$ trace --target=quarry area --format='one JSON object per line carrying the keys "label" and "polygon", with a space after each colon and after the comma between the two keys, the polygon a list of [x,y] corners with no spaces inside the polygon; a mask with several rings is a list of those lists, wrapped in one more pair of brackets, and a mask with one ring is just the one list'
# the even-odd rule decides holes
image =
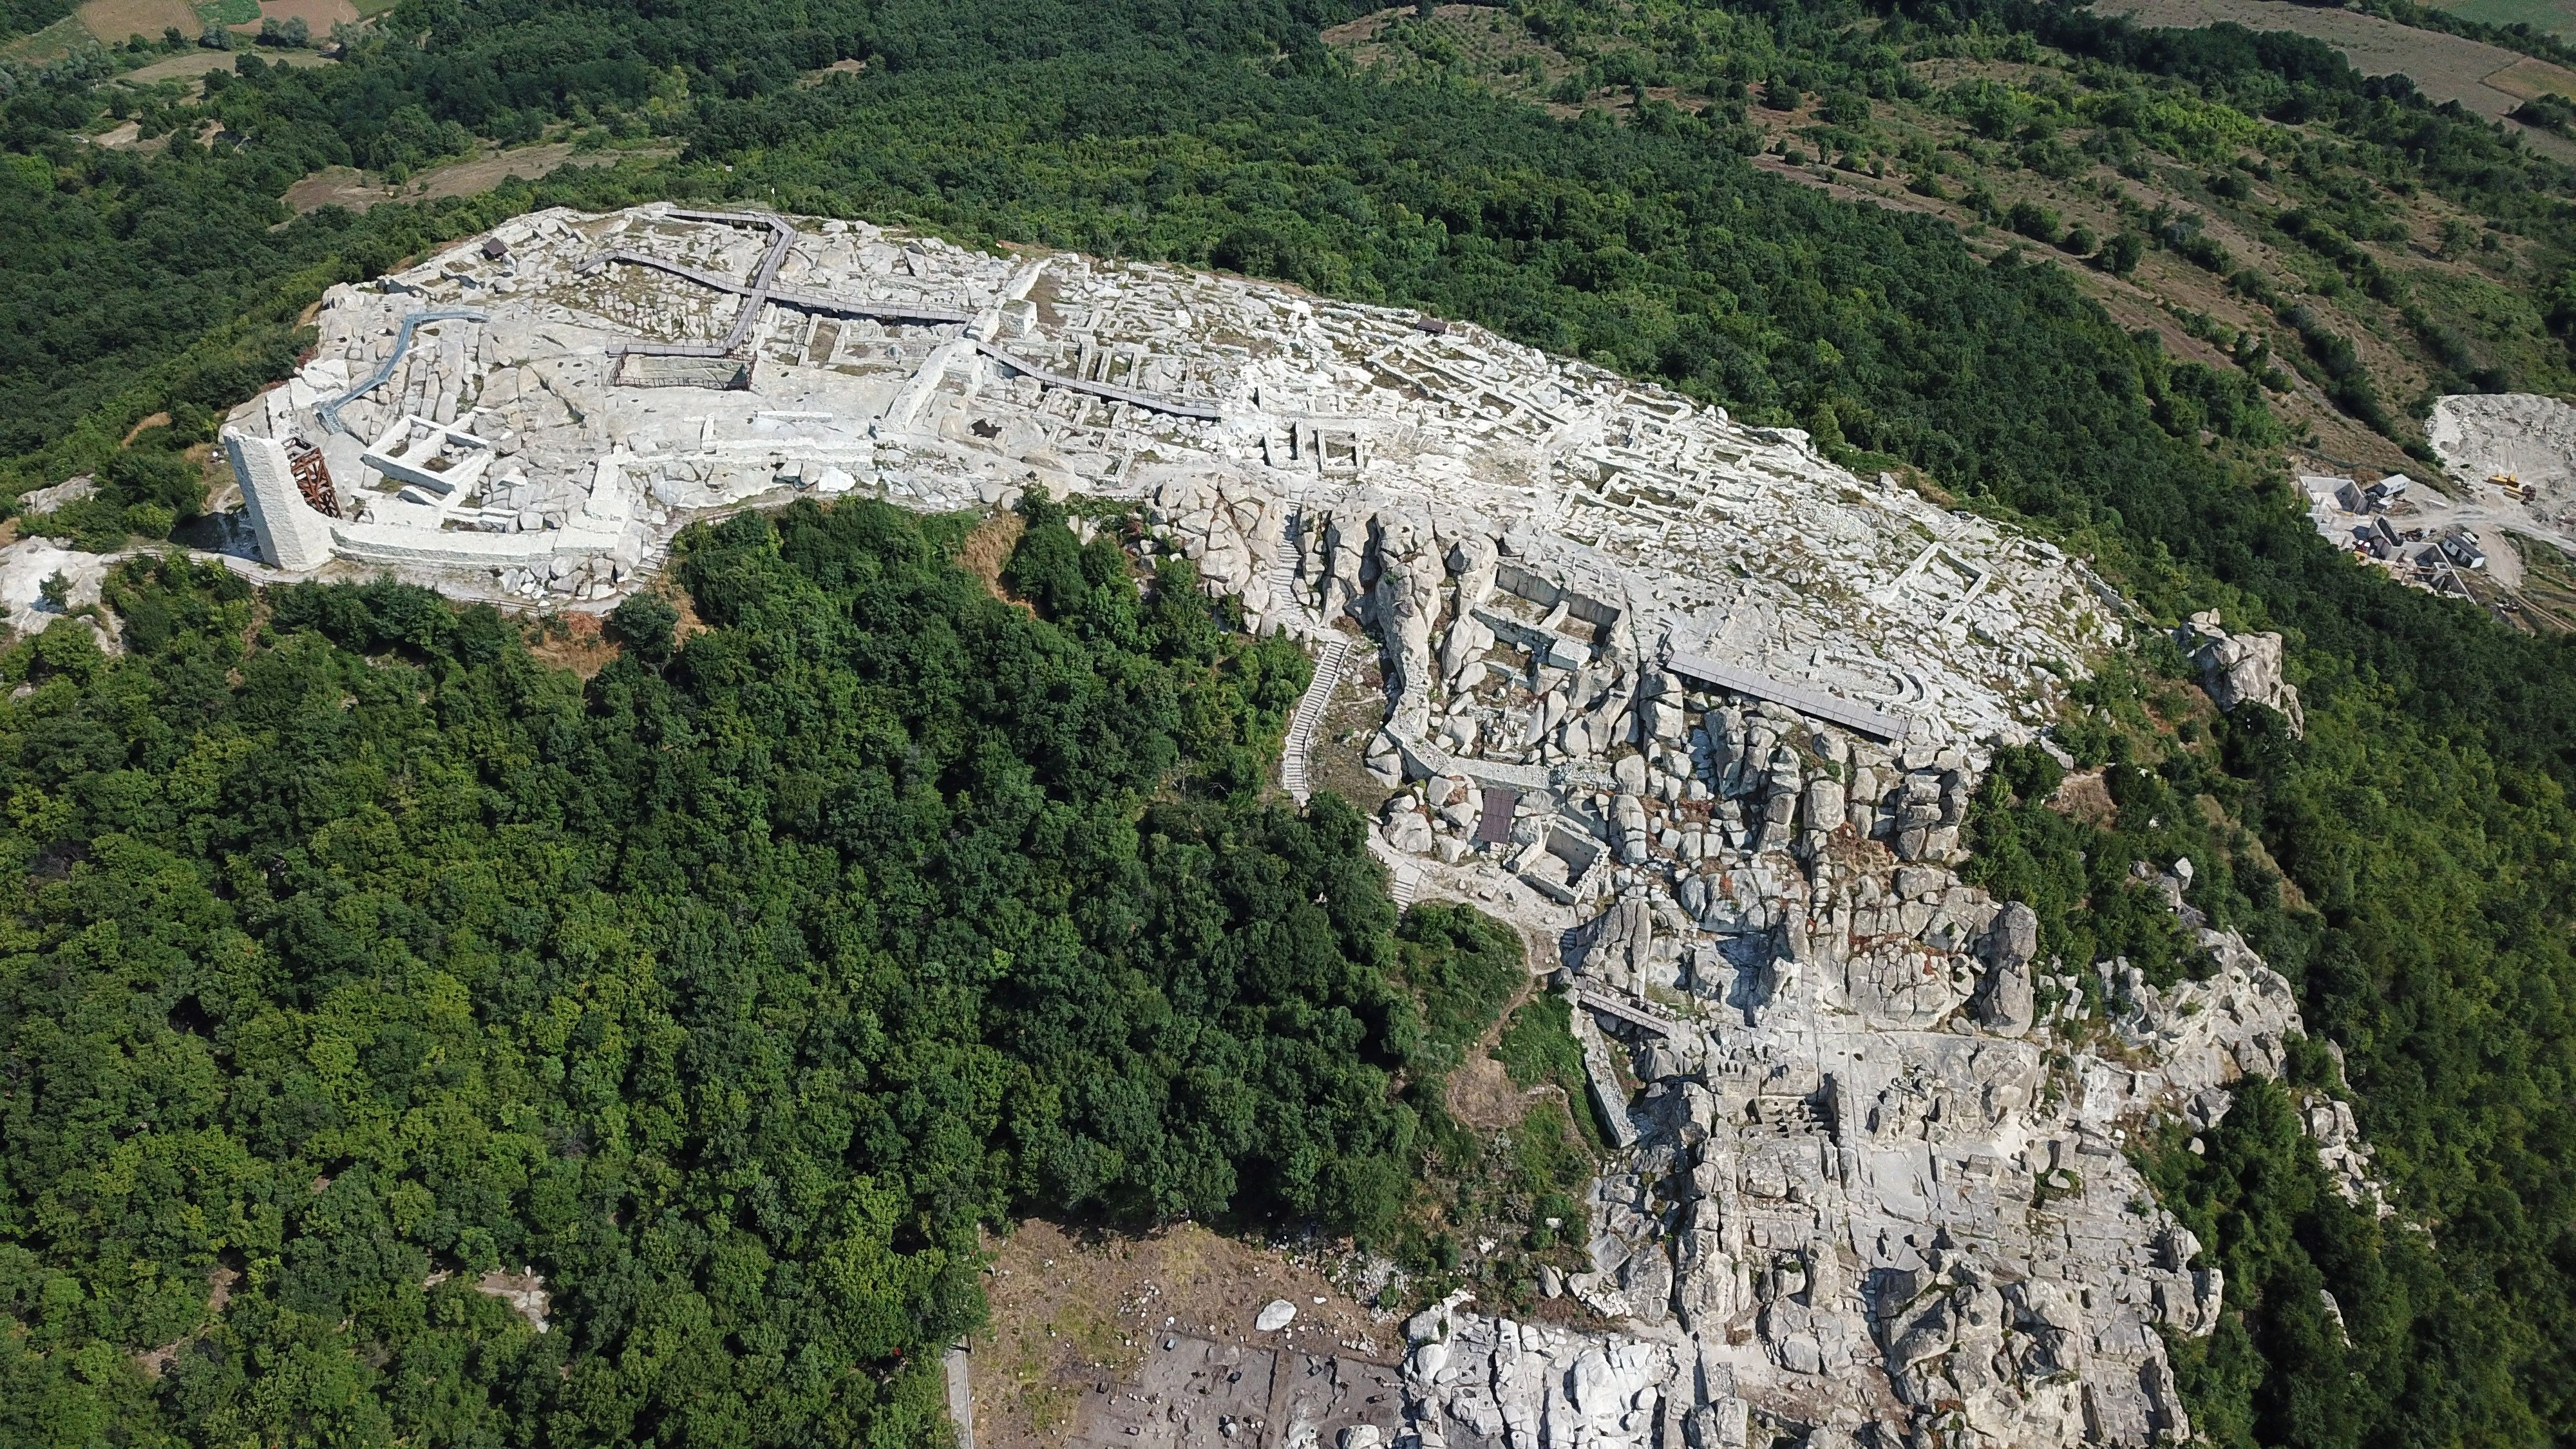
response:
{"label": "quarry area", "polygon": [[[2160,1121],[2214,1122],[2242,1074],[2276,1074],[2299,1019],[2288,983],[2183,902],[2190,861],[2152,878],[2219,970],[2161,992],[2125,964],[2044,956],[2031,910],[1961,883],[1961,821],[1996,747],[2045,740],[2069,682],[2123,635],[2121,601],[2060,550],[1823,461],[1805,438],[1445,321],[1167,267],[1049,254],[983,254],[852,223],[648,208],[600,216],[539,212],[401,274],[327,295],[314,360],[225,425],[264,578],[404,575],[465,599],[597,611],[650,582],[689,519],[796,498],[874,496],[924,511],[1004,507],[1028,487],[1126,503],[1255,624],[1307,642],[1319,668],[1290,731],[1281,788],[1358,780],[1400,900],[1465,899],[1561,949],[1531,966],[1567,995],[1614,1155],[1592,1187],[1590,1269],[1546,1283],[1577,1314],[1514,1322],[1458,1296],[1398,1321],[1310,1291],[1291,1301],[1188,1262],[1166,1276],[1201,1287],[1161,1324],[1140,1299],[1106,1312],[1100,1378],[1055,1402],[1048,1443],[1456,1448],[2146,1444],[2190,1435],[2162,1336],[2212,1332],[2225,1286],[2126,1155]],[[2219,708],[2262,705],[2299,720],[2276,635],[2233,635],[2204,615],[2182,632]],[[2308,1128],[2350,1196],[2373,1196],[2349,1114],[2318,1098]],[[973,1357],[959,1416],[1052,1348],[1034,1342],[1002,1364]],[[1325,725],[1355,693],[1370,726]]]}
{"label": "quarry area", "polygon": [[2398,474],[2367,482],[2354,477],[2313,475],[2300,478],[2313,525],[2331,542],[2404,583],[2473,599],[2494,611],[2508,624],[2563,630],[2576,628],[2576,596],[2567,585],[2576,578],[2576,409],[2554,398],[2530,394],[2465,394],[2440,397],[2427,420],[2427,437],[2442,468],[2438,487]]}

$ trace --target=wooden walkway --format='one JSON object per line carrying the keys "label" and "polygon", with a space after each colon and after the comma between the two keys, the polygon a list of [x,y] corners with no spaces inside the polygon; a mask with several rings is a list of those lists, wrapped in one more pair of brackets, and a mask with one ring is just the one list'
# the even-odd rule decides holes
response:
{"label": "wooden walkway", "polygon": [[429,323],[448,320],[461,320],[481,323],[488,320],[487,314],[477,310],[460,308],[422,311],[405,315],[400,322],[395,343],[388,356],[371,375],[340,395],[316,405],[316,413],[328,431],[342,433],[350,431],[339,420],[339,409],[386,382],[402,362],[413,342],[416,328]]}
{"label": "wooden walkway", "polygon": [[972,346],[978,351],[1034,379],[1042,385],[1072,390],[1170,415],[1205,420],[1218,420],[1223,414],[1213,403],[1169,396],[1055,373],[1023,357],[987,341],[975,339]]}

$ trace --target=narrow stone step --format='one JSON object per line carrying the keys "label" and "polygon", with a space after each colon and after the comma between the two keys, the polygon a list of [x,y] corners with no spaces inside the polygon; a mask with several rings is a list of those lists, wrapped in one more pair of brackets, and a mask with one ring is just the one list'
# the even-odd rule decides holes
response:
{"label": "narrow stone step", "polygon": [[[1296,583],[1295,576],[1300,554],[1294,545],[1283,539],[1276,552],[1270,580],[1271,596],[1274,602],[1284,602],[1293,599]],[[1301,608],[1306,601],[1294,600]]]}
{"label": "narrow stone step", "polygon": [[1309,684],[1293,716],[1283,744],[1282,786],[1301,806],[1308,800],[1308,758],[1312,747],[1314,731],[1327,706],[1351,647],[1346,640],[1336,639],[1328,642],[1318,659]]}

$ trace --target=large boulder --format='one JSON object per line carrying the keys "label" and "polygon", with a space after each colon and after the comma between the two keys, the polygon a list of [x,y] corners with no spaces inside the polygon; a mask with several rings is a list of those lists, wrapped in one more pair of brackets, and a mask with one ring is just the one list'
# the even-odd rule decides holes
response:
{"label": "large boulder", "polygon": [[1999,1034],[2018,1036],[2030,1030],[2036,1019],[2035,987],[2030,966],[2038,951],[2038,919],[2030,906],[2018,901],[2005,903],[1983,941],[1983,953],[1989,967],[1976,1001],[1977,1018],[1984,1027]]}
{"label": "large boulder", "polygon": [[2232,711],[2243,703],[2257,703],[2273,709],[2284,716],[2294,737],[2304,733],[2304,718],[2297,690],[2283,679],[2283,638],[2275,632],[2230,635],[2220,628],[2215,610],[2196,613],[2177,635],[2202,677],[2204,687],[2220,710]]}
{"label": "large boulder", "polygon": [[1446,634],[1440,660],[1442,674],[1455,689],[1465,682],[1464,676],[1495,642],[1495,631],[1472,613],[1461,611],[1453,621]]}
{"label": "large boulder", "polygon": [[1410,854],[1427,854],[1434,848],[1435,836],[1431,823],[1409,796],[1398,796],[1390,805],[1385,821],[1384,834],[1389,844],[1398,851]]}
{"label": "large boulder", "polygon": [[1494,539],[1479,530],[1467,534],[1451,544],[1446,561],[1453,580],[1453,612],[1462,616],[1485,604],[1490,597],[1498,574],[1499,551]]}

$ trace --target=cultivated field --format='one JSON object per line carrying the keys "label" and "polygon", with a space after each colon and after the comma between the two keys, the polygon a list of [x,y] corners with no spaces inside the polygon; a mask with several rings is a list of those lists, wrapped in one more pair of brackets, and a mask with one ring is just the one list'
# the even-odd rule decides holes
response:
{"label": "cultivated field", "polygon": [[87,0],[75,12],[75,17],[90,34],[109,44],[121,43],[134,34],[158,41],[166,28],[174,27],[193,41],[204,28],[193,5],[183,0]]}
{"label": "cultivated field", "polygon": [[[119,79],[141,86],[172,79],[192,79],[216,70],[233,71],[238,53],[191,49],[129,72]],[[308,51],[259,51],[268,63],[293,66],[320,66],[334,63]]]}
{"label": "cultivated field", "polygon": [[16,61],[40,63],[60,59],[77,47],[88,43],[92,38],[75,16],[67,16],[34,32],[0,45],[0,58]]}
{"label": "cultivated field", "polygon": [[289,188],[285,199],[298,213],[333,204],[360,212],[385,201],[470,196],[489,190],[511,175],[534,181],[563,166],[603,166],[634,157],[666,157],[676,153],[676,147],[576,152],[570,144],[557,142],[492,152],[426,169],[398,188],[369,184],[363,173],[348,167],[332,167],[305,177]]}
{"label": "cultivated field", "polygon": [[[2528,95],[2542,88],[2576,96],[2576,73],[2493,46],[2343,10],[2316,8],[2283,0],[2110,0],[2098,7],[2104,14],[2125,14],[2147,27],[2195,28],[2229,21],[2253,30],[2284,30],[2313,36],[2333,46],[2364,75],[2404,74],[2427,96],[2437,101],[2456,100],[2474,112],[2504,121],[2536,151],[2576,164],[2576,142],[2505,119]],[[2496,82],[2507,71],[2511,88]]]}
{"label": "cultivated field", "polygon": [[[274,19],[281,22],[294,18],[305,19],[317,44],[327,38],[334,24],[354,23],[361,18],[359,8],[348,0],[262,0],[260,7],[263,19]],[[255,30],[255,25],[243,28]]]}
{"label": "cultivated field", "polygon": [[2491,25],[2526,24],[2543,33],[2563,36],[2576,36],[2576,0],[2431,0],[2435,6],[2461,18]]}

